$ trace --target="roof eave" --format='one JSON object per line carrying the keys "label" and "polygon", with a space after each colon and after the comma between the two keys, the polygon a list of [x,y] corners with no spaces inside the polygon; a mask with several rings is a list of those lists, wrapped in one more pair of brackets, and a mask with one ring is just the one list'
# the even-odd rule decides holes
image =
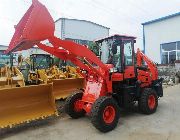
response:
{"label": "roof eave", "polygon": [[143,26],[146,25],[157,22],[161,21],[172,18],[178,16],[180,16],[180,12],[173,14],[163,17],[159,18],[146,22],[142,23]]}

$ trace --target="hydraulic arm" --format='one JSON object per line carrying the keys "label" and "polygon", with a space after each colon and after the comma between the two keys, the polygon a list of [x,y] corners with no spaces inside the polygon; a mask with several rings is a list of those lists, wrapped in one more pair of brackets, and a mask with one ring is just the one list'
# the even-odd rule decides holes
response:
{"label": "hydraulic arm", "polygon": [[[33,0],[31,6],[15,28],[15,33],[11,41],[8,49],[5,53],[9,53],[13,51],[17,51],[29,49],[35,45],[47,52],[56,56],[64,60],[69,60],[80,67],[82,69],[86,70],[88,74],[87,75],[87,80],[85,89],[84,100],[88,98],[88,102],[93,102],[100,96],[105,95],[108,93],[112,93],[112,82],[110,78],[109,70],[108,66],[103,63],[99,58],[84,45],[80,45],[71,41],[62,40],[54,36],[54,31],[55,27],[54,22],[51,16],[45,6],[41,4],[38,0]],[[51,45],[52,46],[48,46],[42,43],[43,40],[48,40]],[[97,90],[91,90],[95,88]],[[86,108],[83,109],[87,110]],[[38,18],[38,23],[37,21]]]}
{"label": "hydraulic arm", "polygon": [[138,67],[142,66],[143,62],[145,62],[147,64],[149,71],[150,72],[152,76],[151,76],[153,81],[158,79],[158,70],[156,64],[151,60],[144,54],[139,50],[141,49],[138,49],[137,52],[137,66],[140,66]]}

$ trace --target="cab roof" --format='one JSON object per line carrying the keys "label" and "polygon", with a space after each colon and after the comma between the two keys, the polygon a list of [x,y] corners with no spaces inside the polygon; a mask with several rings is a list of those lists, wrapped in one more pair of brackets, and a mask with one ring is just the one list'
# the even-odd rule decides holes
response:
{"label": "cab roof", "polygon": [[135,40],[137,38],[133,36],[123,35],[116,34],[111,36],[110,36],[100,39],[94,41],[97,42],[103,42],[105,40],[112,39],[114,39],[112,38],[121,40],[126,39],[131,39]]}

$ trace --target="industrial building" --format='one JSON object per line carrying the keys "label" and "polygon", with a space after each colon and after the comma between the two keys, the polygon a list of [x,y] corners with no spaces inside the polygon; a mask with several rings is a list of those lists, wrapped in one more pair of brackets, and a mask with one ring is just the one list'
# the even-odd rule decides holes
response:
{"label": "industrial building", "polygon": [[96,23],[94,23],[90,21],[74,19],[63,18],[59,18],[59,19],[55,21],[55,27],[56,27],[55,31],[55,35],[60,38],[63,39],[67,40],[71,40],[77,43],[85,45],[89,45],[90,43],[96,39],[102,38],[106,36],[109,36],[109,30],[110,28],[100,25]]}
{"label": "industrial building", "polygon": [[163,17],[150,21],[143,23],[142,22],[143,28],[143,38],[144,48],[145,54],[149,57],[154,61],[160,64],[165,64],[174,63],[175,60],[180,60],[180,12],[167,16]]}

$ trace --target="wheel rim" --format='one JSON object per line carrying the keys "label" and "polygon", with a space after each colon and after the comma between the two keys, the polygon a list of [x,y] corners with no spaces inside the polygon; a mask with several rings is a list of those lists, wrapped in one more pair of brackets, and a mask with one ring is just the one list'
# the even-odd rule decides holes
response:
{"label": "wheel rim", "polygon": [[104,122],[108,124],[112,123],[115,118],[115,110],[113,106],[107,106],[104,110],[103,114],[103,118]]}
{"label": "wheel rim", "polygon": [[154,96],[155,95],[150,95],[148,99],[148,105],[150,109],[154,109],[154,108],[156,104],[156,100]]}
{"label": "wheel rim", "polygon": [[74,102],[74,110],[75,112],[79,112],[82,111],[81,105],[81,101],[79,100],[78,100]]}

